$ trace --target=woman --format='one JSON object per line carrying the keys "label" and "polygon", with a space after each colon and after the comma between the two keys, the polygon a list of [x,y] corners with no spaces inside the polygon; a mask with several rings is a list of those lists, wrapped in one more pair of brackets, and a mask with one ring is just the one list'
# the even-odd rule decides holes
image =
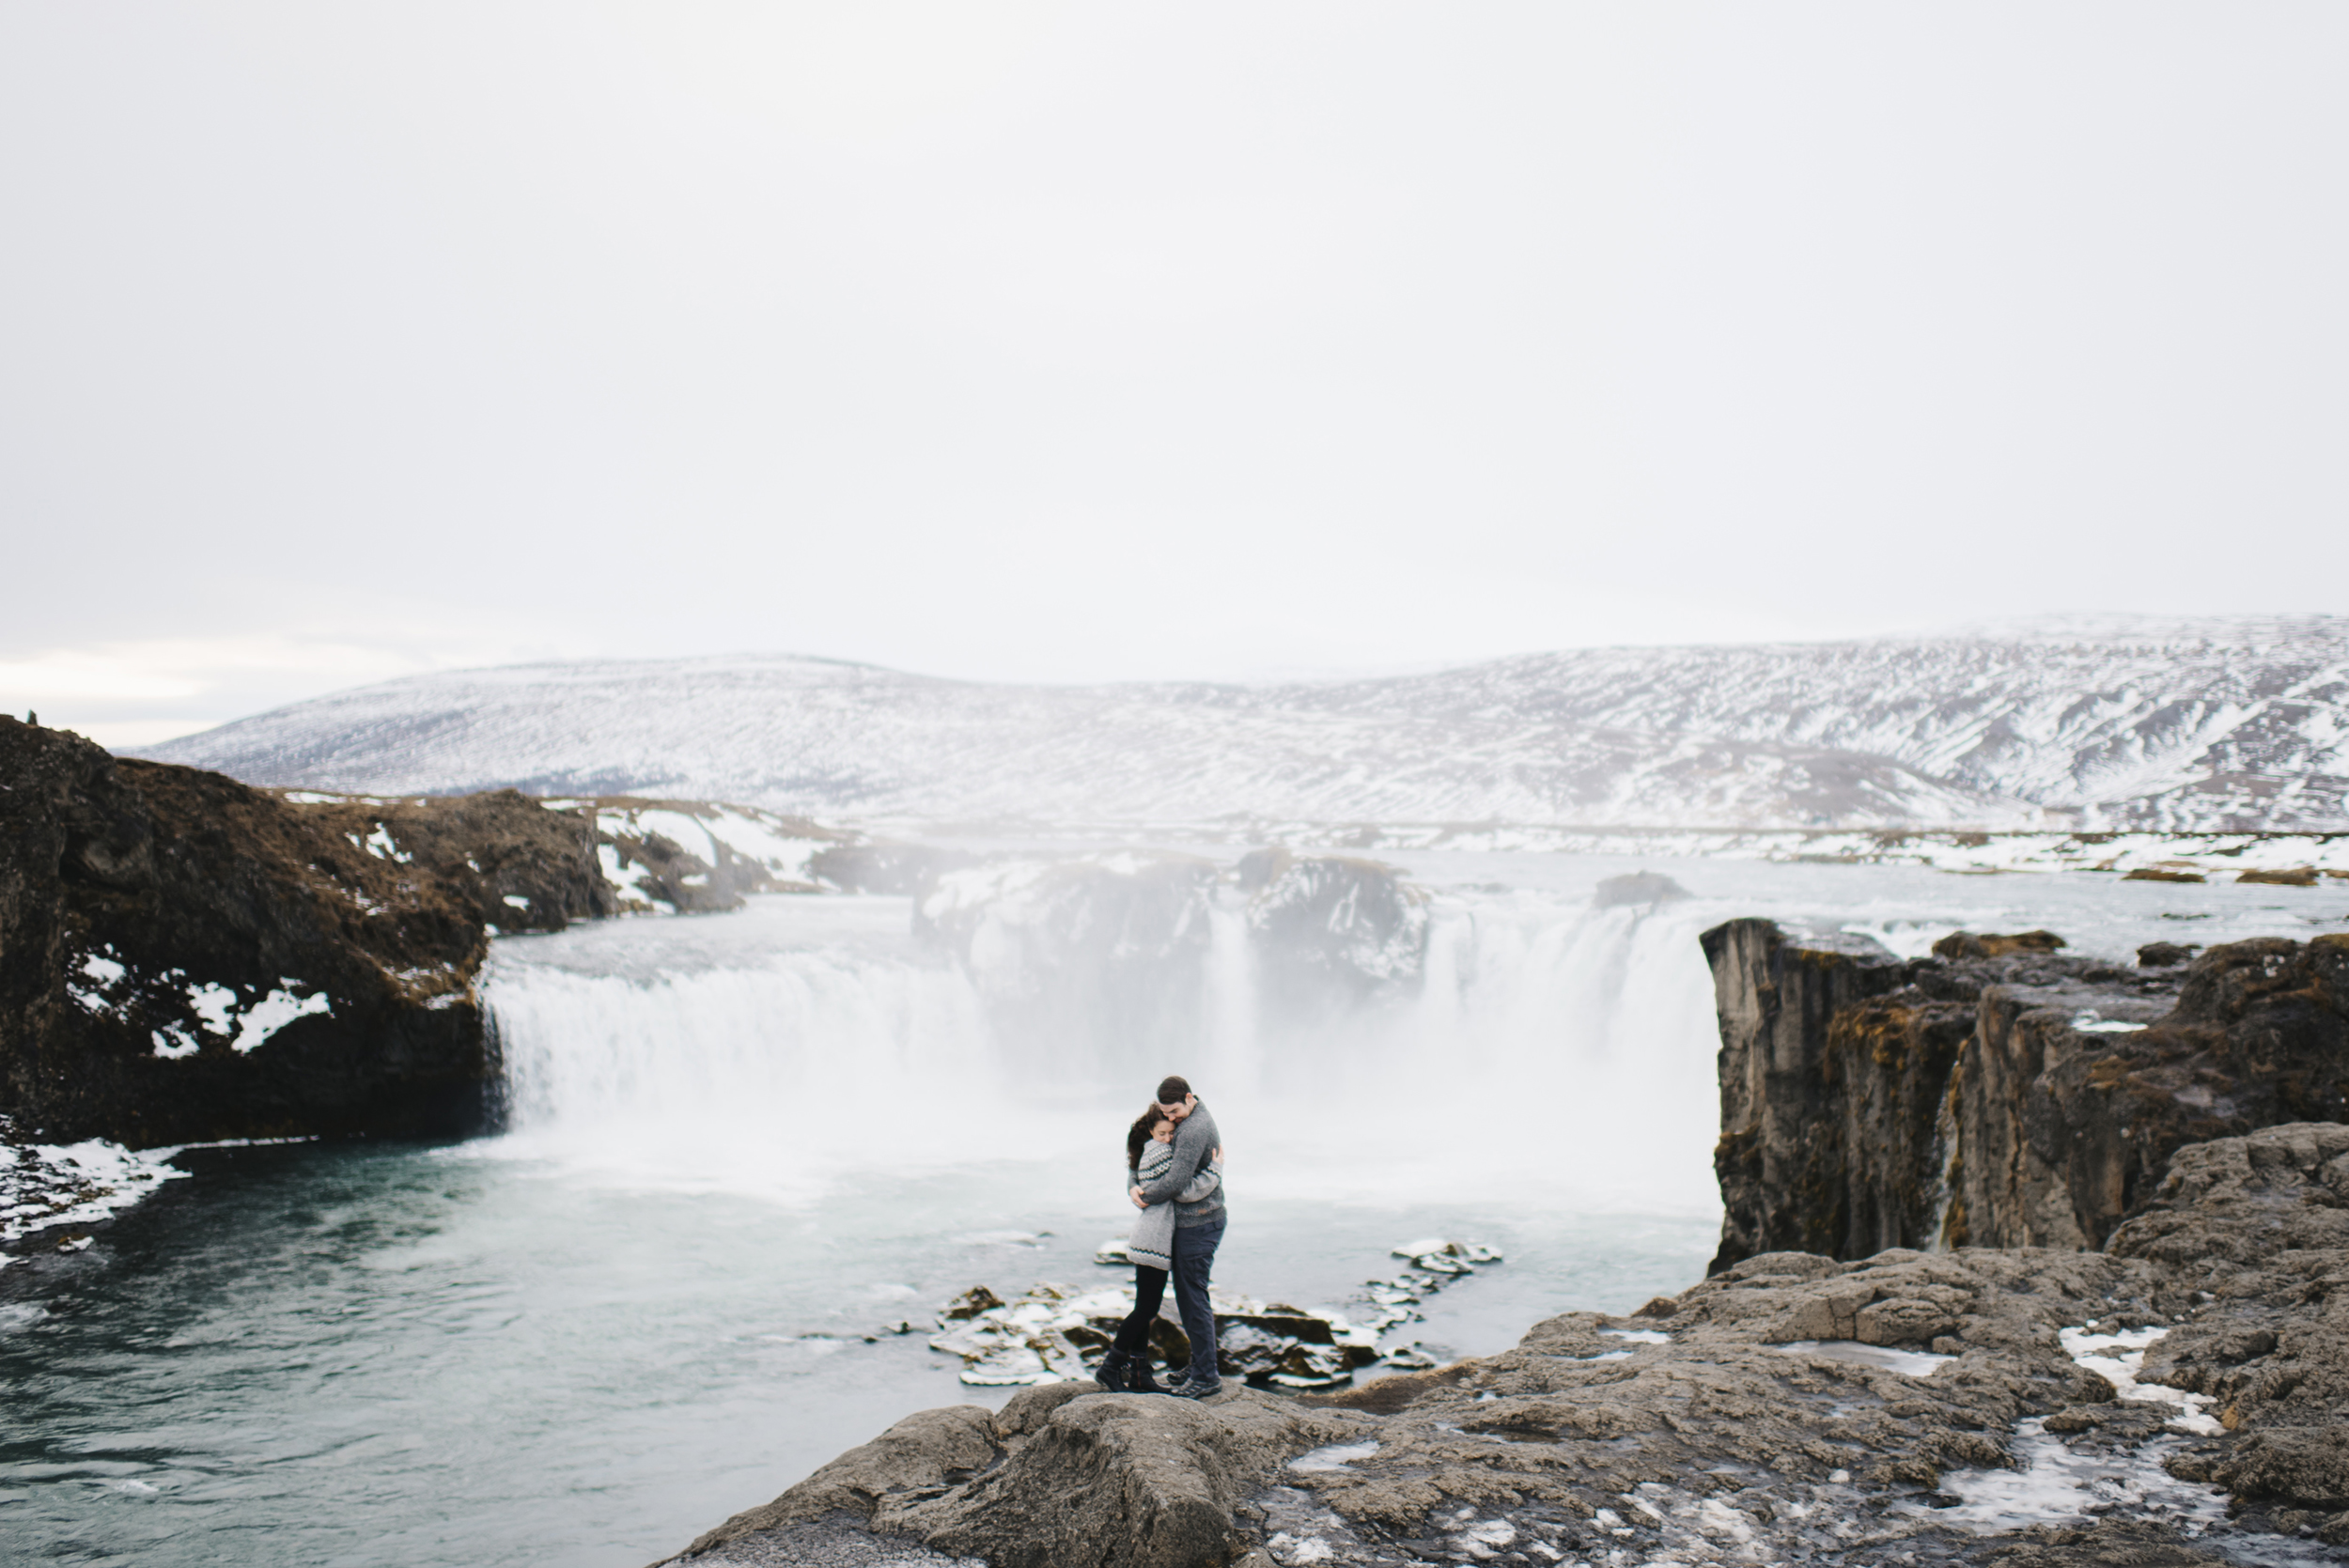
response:
{"label": "woman", "polygon": [[[1145,1207],[1137,1220],[1127,1250],[1136,1267],[1136,1306],[1122,1325],[1094,1376],[1109,1391],[1165,1392],[1153,1377],[1148,1341],[1150,1327],[1159,1314],[1169,1275],[1176,1203],[1197,1203],[1214,1192],[1221,1180],[1222,1154],[1219,1147],[1208,1163],[1174,1199]],[[1153,1105],[1134,1121],[1127,1136],[1128,1191],[1163,1174],[1173,1157],[1174,1124]]]}

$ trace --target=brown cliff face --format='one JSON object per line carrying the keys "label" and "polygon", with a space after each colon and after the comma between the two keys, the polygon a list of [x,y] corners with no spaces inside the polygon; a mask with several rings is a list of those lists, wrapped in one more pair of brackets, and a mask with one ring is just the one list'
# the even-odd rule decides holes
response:
{"label": "brown cliff face", "polygon": [[2282,939],[2262,939],[2211,948],[2187,968],[2175,1007],[2139,1032],[2104,1032],[2074,1029],[2069,1016],[2025,991],[1993,986],[1983,995],[1977,1028],[1949,1096],[1963,1154],[1946,1244],[2102,1247],[2123,1219],[2141,1210],[2180,1147],[2290,1122],[2349,1122],[2349,938],[2331,934],[2304,945]]}
{"label": "brown cliff face", "polygon": [[78,736],[0,720],[0,1107],[26,1133],[62,1141],[101,1135],[138,1146],[237,1137],[368,1133],[435,1135],[474,1130],[490,1116],[497,1066],[472,981],[487,952],[487,924],[544,931],[614,908],[587,818],[548,811],[511,791],[442,801],[297,803],[198,769],[115,758]]}
{"label": "brown cliff face", "polygon": [[[1935,1059],[1945,1054],[1949,1020],[1918,1008],[1899,1009],[1880,1000],[1906,984],[1911,969],[1872,942],[1844,937],[1791,944],[1771,922],[1745,919],[1705,932],[1702,941],[1715,974],[1722,1043],[1719,1062],[1722,1134],[1714,1157],[1725,1205],[1723,1238],[1715,1273],[1748,1256],[1782,1250],[1853,1258],[1908,1242],[1921,1227],[1916,1203],[1901,1197],[1914,1184],[1894,1174],[1925,1163],[1916,1139],[1930,1140],[1937,1105]],[[1874,1133],[1894,1141],[1878,1161]],[[1881,1071],[1874,1065],[1879,1052],[1900,1064]],[[1921,1072],[1930,1080],[1921,1088],[1908,1081]]]}
{"label": "brown cliff face", "polygon": [[2290,1121],[2349,1122],[2349,939],[2266,939],[2212,948],[2185,970],[2131,970],[1995,939],[1944,945],[1951,956],[1902,961],[1860,939],[1791,939],[1767,921],[1736,921],[1704,934],[1721,1023],[1722,1136],[1715,1155],[1726,1212],[1716,1272],[1760,1251],[1801,1250],[1851,1260],[1889,1248],[1969,1245],[2096,1248],[2145,1201],[2174,1151],[2185,1145]]}

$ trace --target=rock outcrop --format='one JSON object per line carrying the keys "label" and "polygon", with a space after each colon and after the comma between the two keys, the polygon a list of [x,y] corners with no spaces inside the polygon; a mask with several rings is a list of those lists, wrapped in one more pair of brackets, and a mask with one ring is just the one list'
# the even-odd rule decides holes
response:
{"label": "rock outcrop", "polygon": [[2342,1441],[2349,1407],[2349,1126],[2301,1123],[2181,1149],[2143,1212],[2119,1228],[2107,1247],[2113,1257],[2150,1260],[2203,1305],[2194,1322],[2167,1335],[2145,1357],[2144,1377],[2209,1398],[2236,1442],[2173,1467],[2180,1474],[2223,1484],[2245,1505],[2268,1513],[2285,1529],[2324,1529],[2335,1545],[2349,1545],[2349,1448]]}
{"label": "rock outcrop", "polygon": [[2132,969],[2059,955],[2050,935],[1951,938],[1930,958],[1901,960],[1862,937],[1792,938],[1768,922],[1745,920],[1705,933],[1721,1027],[1722,1135],[1715,1157],[1726,1211],[1717,1270],[1761,1252],[1792,1249],[1853,1260],[1890,1247],[1991,1245],[2095,1248],[2145,1202],[2173,1152],[2186,1145],[2289,1121],[2349,1121],[2349,938],[2264,939],[2213,947],[2187,964]]}
{"label": "rock outcrop", "polygon": [[620,912],[717,912],[741,908],[748,894],[775,893],[808,893],[844,885],[827,878],[817,867],[825,855],[856,850],[862,836],[753,807],[714,802],[606,796],[552,802],[553,808],[590,818],[606,878],[613,884]]}
{"label": "rock outcrop", "polygon": [[544,931],[614,908],[588,818],[552,811],[510,791],[448,800],[298,803],[195,769],[116,758],[78,736],[0,720],[0,1107],[27,1137],[60,1142],[99,1136],[134,1146],[283,1134],[452,1134],[477,1129],[492,1113],[498,1069],[472,980],[486,953],[486,926]]}
{"label": "rock outcrop", "polygon": [[1309,1018],[1360,1004],[1391,986],[1416,985],[1423,970],[1428,926],[1425,894],[1382,862],[1349,856],[1299,856],[1271,847],[1242,856],[1234,873],[1246,898],[1247,924],[1260,982],[1271,1005]]}
{"label": "rock outcrop", "polygon": [[[1425,895],[1388,865],[1349,856],[1300,856],[1271,847],[1251,852],[1227,871],[1206,858],[1166,852],[1121,851],[1043,860],[1025,856],[959,865],[941,861],[917,892],[914,931],[952,954],[985,1000],[1000,1030],[1043,1047],[1060,1046],[1073,1072],[1099,1066],[1101,1042],[1113,1041],[1146,1076],[1164,1061],[1194,1058],[1207,1035],[1209,967],[1220,957],[1247,969],[1252,1005],[1292,1020],[1347,1018],[1353,1010],[1419,983],[1429,928]],[[916,856],[878,846],[822,854],[817,862],[826,876],[865,878],[881,887],[922,862]]]}
{"label": "rock outcrop", "polygon": [[[2297,1124],[2181,1150],[2142,1214],[2103,1252],[2039,1249],[1889,1251],[1857,1262],[1787,1250],[1753,1256],[1628,1318],[1573,1312],[1536,1325],[1514,1350],[1315,1397],[1235,1389],[1203,1405],[1060,1383],[1023,1391],[997,1417],[971,1406],[919,1413],[670,1560],[699,1568],[779,1561],[980,1560],[1002,1568],[1081,1561],[1104,1568],[1497,1561],[2139,1564],[2316,1561],[2349,1540],[2349,1477],[2337,1438],[2349,1379],[2349,1126]],[[2079,1484],[2007,1483],[2000,1478],[2036,1466]],[[2234,1522],[2225,1519],[2214,1485],[2233,1494]]]}

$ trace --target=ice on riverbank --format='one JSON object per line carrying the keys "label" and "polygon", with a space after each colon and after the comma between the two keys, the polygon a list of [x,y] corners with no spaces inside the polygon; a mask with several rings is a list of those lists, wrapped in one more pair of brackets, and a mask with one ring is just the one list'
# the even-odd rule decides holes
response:
{"label": "ice on riverbank", "polygon": [[[149,1194],[167,1180],[187,1174],[165,1162],[177,1150],[133,1151],[101,1139],[67,1145],[45,1145],[21,1140],[11,1121],[0,1116],[0,1246],[22,1251],[14,1245],[33,1234],[105,1220]],[[88,1238],[68,1235],[54,1242],[57,1250],[71,1251],[87,1245]],[[0,1251],[0,1266],[15,1260],[6,1251]]]}

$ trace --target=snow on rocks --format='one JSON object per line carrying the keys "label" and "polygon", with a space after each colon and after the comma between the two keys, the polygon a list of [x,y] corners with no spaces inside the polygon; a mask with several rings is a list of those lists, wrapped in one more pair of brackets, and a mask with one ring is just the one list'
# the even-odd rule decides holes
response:
{"label": "snow on rocks", "polygon": [[824,885],[812,864],[821,852],[855,841],[856,836],[754,807],[691,800],[653,800],[624,797],[588,800],[550,802],[551,807],[590,816],[596,829],[598,859],[604,877],[617,894],[621,913],[676,913],[737,908],[745,893],[818,893]]}
{"label": "snow on rocks", "polygon": [[[1505,1260],[1499,1250],[1482,1243],[1461,1243],[1439,1236],[1403,1242],[1391,1250],[1391,1256],[1410,1260],[1412,1266],[1391,1280],[1380,1279],[1365,1281],[1364,1295],[1369,1305],[1363,1315],[1366,1327],[1377,1335],[1399,1325],[1424,1320],[1418,1307],[1423,1300],[1457,1280],[1473,1274],[1475,1265],[1498,1265]],[[1392,1345],[1381,1351],[1381,1358],[1391,1370],[1423,1370],[1439,1364],[1417,1342]]]}
{"label": "snow on rocks", "polygon": [[281,977],[277,986],[267,990],[191,980],[184,970],[174,969],[145,976],[136,975],[108,946],[101,945],[70,969],[66,990],[74,1002],[90,1016],[128,1018],[143,1014],[151,1017],[159,1001],[171,1015],[148,1029],[154,1057],[178,1061],[195,1056],[209,1040],[224,1043],[240,1055],[253,1051],[299,1017],[332,1014],[331,998],[291,977]]}
{"label": "snow on rocks", "polygon": [[2105,1377],[2113,1387],[2119,1400],[2170,1405],[2180,1412],[2167,1423],[2177,1430],[2206,1436],[2217,1436],[2225,1431],[2218,1420],[2205,1412],[2216,1401],[2210,1396],[2139,1379],[2147,1349],[2169,1333],[2167,1328],[2147,1327],[2099,1333],[2084,1326],[2061,1328],[2058,1337],[2063,1348],[2078,1364]]}
{"label": "snow on rocks", "polygon": [[[1135,1302],[1130,1285],[1087,1290],[1040,1281],[1017,1299],[1005,1301],[982,1284],[941,1308],[930,1348],[963,1358],[962,1382],[980,1387],[1029,1385],[1089,1377]],[[1378,1356],[1371,1333],[1334,1312],[1315,1312],[1279,1303],[1265,1303],[1211,1287],[1210,1300],[1218,1321],[1219,1363],[1223,1375],[1291,1389],[1325,1389],[1341,1385]],[[1172,1363],[1188,1358],[1189,1343],[1170,1317],[1171,1298],[1153,1327],[1152,1352]]]}
{"label": "snow on rocks", "polygon": [[[102,1221],[151,1193],[165,1181],[187,1174],[165,1162],[177,1149],[134,1152],[104,1140],[91,1140],[69,1145],[46,1145],[21,1140],[10,1119],[0,1115],[0,1243],[13,1246],[29,1236]],[[89,1236],[65,1234],[51,1243],[55,1250],[78,1251],[89,1245]],[[13,1260],[0,1251],[0,1266]]]}

